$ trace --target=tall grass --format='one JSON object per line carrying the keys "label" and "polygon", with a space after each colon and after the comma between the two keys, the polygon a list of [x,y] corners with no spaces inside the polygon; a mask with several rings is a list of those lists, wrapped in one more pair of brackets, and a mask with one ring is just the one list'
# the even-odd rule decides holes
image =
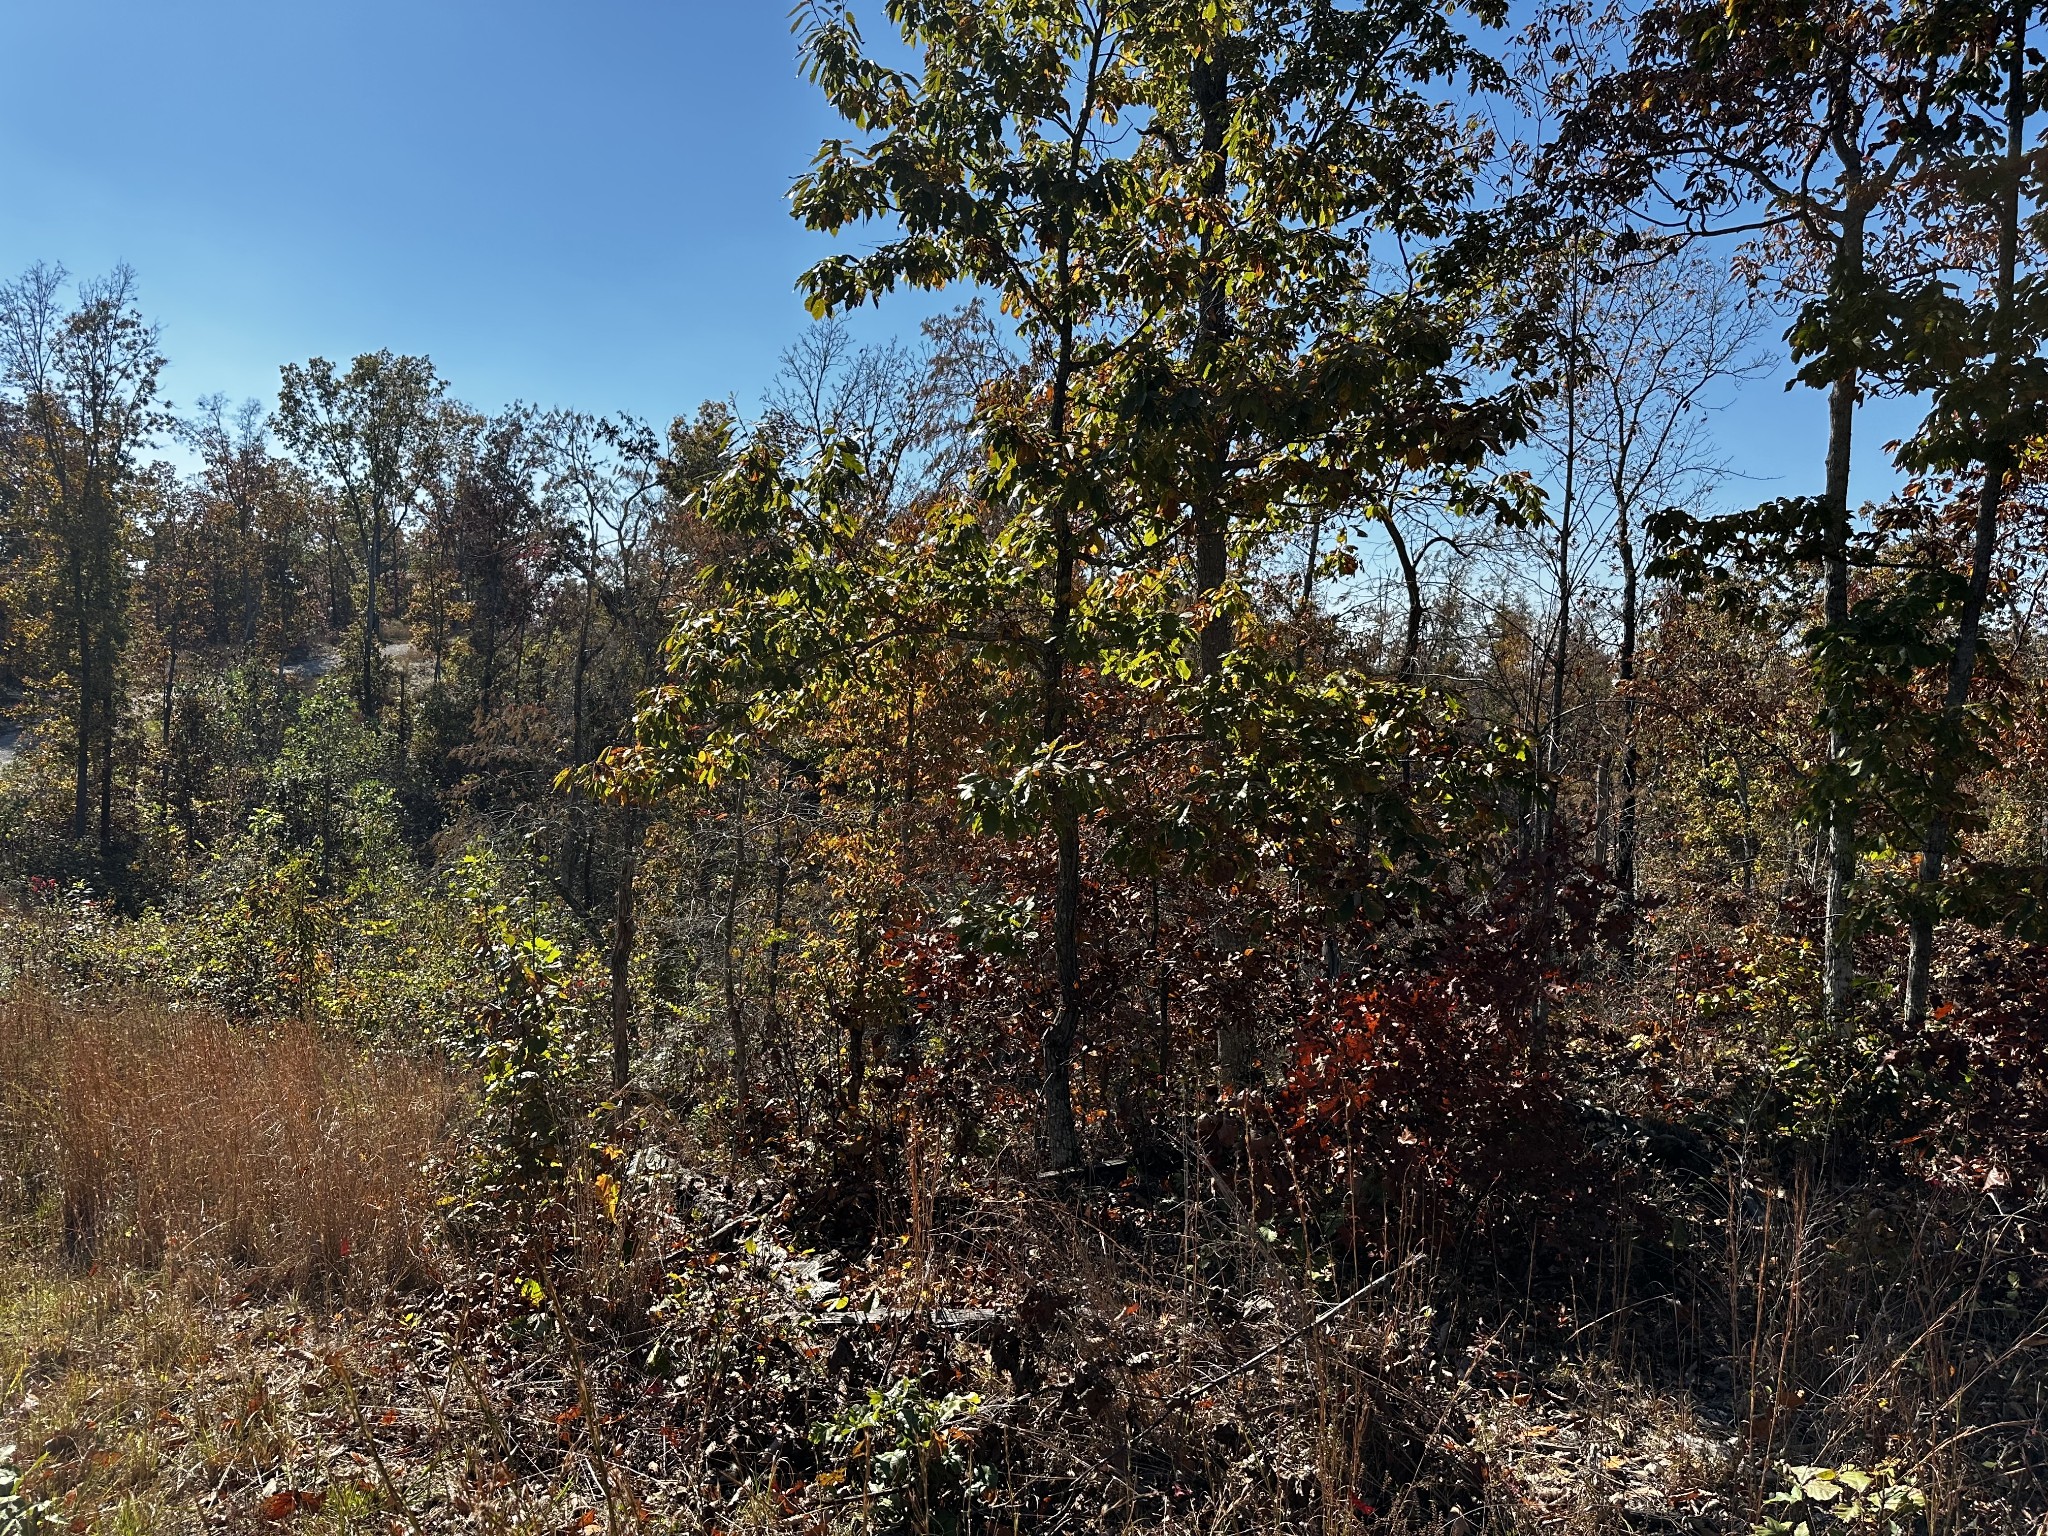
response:
{"label": "tall grass", "polygon": [[434,1166],[443,1154],[454,1089],[444,1073],[320,1038],[303,1026],[241,1027],[140,1000],[88,1011],[16,989],[0,1002],[0,1200],[75,1256],[147,1265],[234,1265],[259,1284],[399,1284],[422,1274],[422,1233],[434,1199]]}

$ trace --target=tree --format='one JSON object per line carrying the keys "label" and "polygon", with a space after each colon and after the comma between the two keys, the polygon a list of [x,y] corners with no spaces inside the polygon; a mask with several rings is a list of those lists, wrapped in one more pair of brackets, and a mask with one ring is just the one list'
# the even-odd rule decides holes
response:
{"label": "tree", "polygon": [[224,396],[212,395],[199,400],[199,416],[183,425],[183,437],[202,457],[201,492],[206,502],[213,614],[208,636],[217,644],[233,644],[246,656],[270,630],[274,645],[292,619],[293,585],[304,544],[306,515],[286,484],[285,468],[270,451],[267,414],[259,401],[247,400],[231,411]]}
{"label": "tree", "polygon": [[162,653],[158,666],[160,685],[156,711],[161,762],[157,800],[159,817],[169,819],[175,763],[173,720],[185,643],[189,634],[201,624],[207,604],[203,569],[205,550],[203,502],[193,488],[179,484],[169,466],[159,465],[152,493],[139,510],[138,544],[145,553],[142,583],[150,628]]}
{"label": "tree", "polygon": [[916,0],[891,11],[905,42],[921,54],[918,79],[867,57],[851,11],[814,2],[802,10],[804,56],[829,103],[871,142],[829,141],[794,193],[795,213],[811,228],[832,233],[867,220],[894,219],[901,234],[870,255],[828,257],[803,278],[808,301],[819,315],[871,300],[902,284],[931,288],[966,279],[997,290],[1039,355],[1039,387],[996,427],[1002,493],[1022,516],[1011,538],[1042,567],[1046,624],[1036,643],[1040,676],[1036,750],[1026,766],[1037,782],[1056,846],[1053,943],[1057,993],[1054,1016],[1041,1037],[1042,1156],[1052,1170],[1073,1166],[1081,1157],[1068,1073],[1080,1021],[1081,808],[1062,780],[1071,769],[1069,674],[1076,637],[1077,575],[1094,519],[1110,510],[1074,410],[1077,381],[1116,346],[1117,269],[1125,251],[1117,218],[1129,169],[1116,141],[1119,117],[1138,104],[1139,70],[1130,29],[1136,9],[1117,2],[964,4],[957,0]]}
{"label": "tree", "polygon": [[[1837,0],[1818,5],[1770,0],[1655,0],[1629,19],[1626,66],[1565,73],[1564,124],[1545,164],[1550,181],[1596,210],[1633,209],[1640,217],[1700,233],[1761,231],[1788,284],[1809,294],[1789,335],[1801,381],[1829,394],[1823,495],[1777,506],[1766,516],[1784,524],[1783,541],[1813,550],[1823,578],[1823,624],[1812,642],[1821,649],[1842,637],[1850,620],[1851,452],[1857,403],[1873,380],[1897,371],[1899,342],[1912,336],[1912,311],[1927,291],[1885,263],[1886,211],[1895,209],[1922,156],[1913,128],[1925,119],[1934,95],[1937,63],[1899,46],[1892,9]],[[1853,889],[1856,875],[1855,766],[1844,724],[1851,700],[1827,698],[1822,712],[1830,733],[1831,768],[1816,791],[1825,811],[1829,847],[1823,965],[1827,1012],[1839,1022],[1847,1019],[1854,977]]]}
{"label": "tree", "polygon": [[323,358],[283,367],[277,425],[282,441],[330,484],[353,524],[364,574],[365,600],[359,649],[358,698],[365,713],[374,723],[382,710],[386,688],[380,629],[387,564],[396,557],[398,542],[413,513],[415,496],[441,447],[441,415],[445,389],[428,359],[381,353],[359,355],[344,374]]}
{"label": "tree", "polygon": [[[1643,626],[1644,528],[1647,517],[1671,507],[1695,507],[1724,469],[1706,433],[1716,387],[1757,374],[1762,362],[1754,351],[1761,316],[1733,292],[1727,272],[1688,250],[1648,248],[1593,256],[1583,304],[1580,358],[1570,390],[1575,407],[1573,446],[1587,480],[1588,499],[1603,501],[1612,553],[1619,568],[1619,631],[1614,654],[1621,756],[1615,811],[1613,874],[1631,913],[1638,897],[1637,846],[1641,766],[1638,739],[1638,656]],[[1551,711],[1554,720],[1562,713],[1561,657]],[[1633,956],[1633,926],[1623,941],[1625,954]]]}
{"label": "tree", "polygon": [[86,839],[91,811],[94,752],[98,754],[98,851],[104,863],[111,842],[115,743],[122,711],[120,654],[129,586],[130,494],[138,476],[138,455],[166,423],[156,395],[162,363],[157,333],[136,308],[134,275],[127,267],[78,285],[75,307],[66,312],[61,299],[68,276],[61,267],[38,265],[0,290],[0,371],[22,409],[13,493],[15,516],[33,520],[22,547],[38,603],[49,613],[60,664],[71,680],[74,702],[73,838]]}
{"label": "tree", "polygon": [[1908,914],[1909,951],[1902,999],[1908,1023],[1921,1024],[1927,1011],[1936,919],[1953,832],[1955,795],[1966,765],[1977,755],[1964,722],[1979,658],[1982,625],[1998,550],[2002,510],[2027,450],[2048,428],[2048,386],[2039,355],[2044,332],[2038,308],[2021,282],[2022,209],[2027,197],[2028,119],[2048,89],[2048,74],[2029,42],[2034,0],[2008,0],[2002,4],[1935,5],[1924,45],[1968,60],[1954,79],[1934,176],[1967,227],[1981,210],[1996,234],[1990,272],[1980,274],[1974,304],[1960,316],[1961,355],[1941,356],[1928,423],[1903,456],[1917,470],[1956,473],[1974,468],[1979,480],[1967,570],[1956,602],[1955,633],[1942,689],[1940,734],[1916,887]]}
{"label": "tree", "polygon": [[[1145,309],[1108,386],[1132,448],[1135,505],[1164,508],[1163,529],[1138,520],[1127,558],[1141,562],[1162,532],[1187,549],[1187,591],[1197,676],[1218,687],[1237,641],[1232,570],[1258,571],[1279,534],[1364,502],[1408,561],[1391,505],[1374,501],[1397,481],[1438,490],[1465,509],[1521,510],[1517,483],[1484,473],[1485,465],[1529,430],[1534,393],[1519,375],[1531,362],[1534,309],[1504,300],[1513,279],[1504,253],[1533,259],[1542,237],[1522,208],[1484,208],[1474,195],[1490,140],[1442,101],[1450,85],[1481,94],[1505,87],[1505,71],[1458,28],[1458,12],[1497,26],[1504,8],[1388,0],[1346,6],[1264,0],[1157,13],[1145,38],[1148,123],[1132,165],[1146,193],[1135,214],[1148,226],[1123,281]],[[1254,1076],[1247,1020],[1219,1019],[1218,1068],[1226,1082],[1242,1085]]]}
{"label": "tree", "polygon": [[[1079,1021],[1083,806],[1093,794],[1073,687],[1107,663],[1091,650],[1134,622],[1157,625],[1157,641],[1219,692],[1234,642],[1226,555],[1233,538],[1254,539],[1286,505],[1355,492],[1360,467],[1406,456],[1418,464],[1469,466],[1519,434],[1521,398],[1468,399],[1456,359],[1471,340],[1480,222],[1456,217],[1470,186],[1471,160],[1428,87],[1476,64],[1441,5],[968,4],[899,5],[890,15],[921,63],[916,76],[867,58],[852,14],[836,5],[805,7],[805,49],[814,76],[866,143],[829,142],[795,193],[798,216],[822,231],[887,218],[899,234],[874,253],[820,262],[804,281],[820,313],[873,299],[896,286],[976,281],[998,291],[1032,350],[1035,389],[982,416],[996,465],[991,500],[1013,519],[997,543],[1036,564],[1044,584],[1037,731],[1019,771],[1056,847],[1053,950],[1059,1000],[1041,1041],[1044,1155],[1055,1169],[1079,1157],[1066,1075]],[[1374,292],[1373,241],[1433,241],[1426,280]],[[1192,554],[1186,602],[1160,607],[1175,582],[1174,547]],[[1224,1040],[1226,1075],[1243,1075],[1242,1044]],[[1417,142],[1452,146],[1418,165]]]}

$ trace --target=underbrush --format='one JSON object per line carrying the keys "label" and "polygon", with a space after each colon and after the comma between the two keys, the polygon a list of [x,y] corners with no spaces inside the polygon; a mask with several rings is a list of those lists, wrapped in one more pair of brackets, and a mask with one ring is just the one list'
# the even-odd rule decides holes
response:
{"label": "underbrush", "polygon": [[[1029,1099],[963,1089],[942,1051],[902,1048],[803,1135],[638,1089],[601,1099],[577,1002],[545,946],[509,944],[509,919],[479,932],[495,1004],[471,1021],[491,1048],[473,1115],[439,1072],[288,1026],[254,1029],[141,1003],[90,1011],[17,992],[0,1015],[0,1131],[22,1256],[0,1280],[0,1443],[18,1442],[19,1491],[81,1534],[263,1525],[329,1531],[1052,1536],[1073,1531],[1336,1536],[1567,1532],[2035,1533],[2048,1509],[2048,1204],[2011,1159],[1967,1161],[1954,1103],[1989,1090],[1897,1053],[1901,1092],[1842,1095],[1834,1056],[1751,1001],[1696,987],[1693,1016],[1649,1017],[1622,986],[1580,993],[1539,1069],[1499,1014],[1428,989],[1361,994],[1312,1018],[1267,1087],[1154,1109],[1141,1140],[1104,1109],[1089,1167],[1045,1180],[1019,1152]],[[1887,1063],[1881,1040],[1842,1044],[1843,1061]],[[1938,1160],[1911,1127],[1947,1115]],[[1847,1139],[1883,1152],[1844,1162]]]}
{"label": "underbrush", "polygon": [[40,1229],[70,1256],[149,1268],[231,1265],[246,1278],[282,1288],[321,1284],[374,1288],[418,1281],[456,1094],[451,1078],[436,1068],[334,1042],[301,1025],[242,1026],[136,999],[95,1010],[54,1002],[16,988],[0,1004],[0,1191],[14,1219]]}
{"label": "underbrush", "polygon": [[[1599,1234],[1507,1225],[1411,1181],[1376,1208],[1349,1267],[1279,1231],[1193,1146],[1184,1176],[1146,1191],[1114,1167],[1057,1186],[925,1144],[920,1161],[875,1165],[878,1224],[862,1242],[832,1247],[801,1166],[756,1157],[735,1162],[651,1114],[612,1133],[642,1150],[622,1163],[583,1163],[550,1201],[465,1233],[462,1266],[426,1315],[441,1344],[403,1395],[465,1401],[465,1421],[513,1473],[498,1495],[548,1520],[651,1531],[1439,1533],[1674,1530],[1748,1533],[1789,1512],[1825,1530],[2032,1532],[2048,1503],[2038,1367],[2048,1336],[2042,1209],[2018,1200],[1751,1178],[1738,1158],[1641,1195],[1641,1222]],[[1890,1502],[1873,1525],[1846,1494],[1864,1480]]]}

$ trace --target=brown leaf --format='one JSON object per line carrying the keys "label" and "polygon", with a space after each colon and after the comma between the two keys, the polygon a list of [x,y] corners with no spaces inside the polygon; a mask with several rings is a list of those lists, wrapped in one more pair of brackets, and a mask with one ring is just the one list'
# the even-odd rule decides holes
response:
{"label": "brown leaf", "polygon": [[259,1519],[272,1522],[282,1522],[296,1512],[299,1506],[297,1494],[291,1490],[278,1490],[267,1497],[257,1506],[256,1514]]}

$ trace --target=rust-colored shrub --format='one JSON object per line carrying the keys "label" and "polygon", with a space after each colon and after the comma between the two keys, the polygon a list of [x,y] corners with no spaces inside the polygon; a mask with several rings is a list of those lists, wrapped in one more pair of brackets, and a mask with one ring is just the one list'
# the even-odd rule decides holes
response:
{"label": "rust-colored shrub", "polygon": [[1360,1215],[1402,1191],[1429,1192],[1470,1212],[1484,1202],[1517,1201],[1559,1216],[1589,1192],[1587,1156],[1553,1077],[1531,1066],[1526,1031],[1498,1009],[1441,980],[1334,995],[1300,1026],[1283,1076],[1248,1117],[1244,1152],[1257,1184],[1292,1193],[1276,1203],[1302,1202],[1326,1223],[1339,1220],[1340,1243]]}

